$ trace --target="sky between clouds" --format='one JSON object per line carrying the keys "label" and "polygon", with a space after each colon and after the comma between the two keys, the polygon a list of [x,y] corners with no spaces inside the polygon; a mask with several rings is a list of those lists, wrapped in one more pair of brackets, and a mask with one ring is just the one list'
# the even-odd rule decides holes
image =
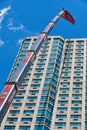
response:
{"label": "sky between clouds", "polygon": [[51,33],[51,35],[60,35],[65,38],[72,38],[87,37],[87,1],[85,0],[53,0],[49,1],[45,0],[44,1],[38,0],[1,0],[0,3],[0,91],[1,91],[7,78],[14,60],[21,43],[22,39],[23,39],[27,36],[35,36],[39,35],[39,33],[43,31],[44,28],[49,22],[58,12],[58,11],[64,7],[65,9],[69,10],[71,14],[75,17],[76,21],[74,26],[63,19],[60,20],[55,27]]}

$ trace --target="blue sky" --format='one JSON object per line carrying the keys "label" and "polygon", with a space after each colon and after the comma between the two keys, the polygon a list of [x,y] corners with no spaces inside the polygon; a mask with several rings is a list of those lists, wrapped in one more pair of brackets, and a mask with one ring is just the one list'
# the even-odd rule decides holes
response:
{"label": "blue sky", "polygon": [[60,35],[65,38],[87,38],[87,4],[86,0],[42,0],[44,1],[38,0],[0,0],[0,93],[3,88],[6,80],[10,71],[12,65],[18,50],[20,46],[21,41],[27,36],[32,36],[39,35],[39,34],[49,22],[58,12],[60,9],[64,8],[68,10],[75,18],[76,20],[75,25],[73,25],[69,23],[63,19],[60,20],[52,31],[50,35]]}

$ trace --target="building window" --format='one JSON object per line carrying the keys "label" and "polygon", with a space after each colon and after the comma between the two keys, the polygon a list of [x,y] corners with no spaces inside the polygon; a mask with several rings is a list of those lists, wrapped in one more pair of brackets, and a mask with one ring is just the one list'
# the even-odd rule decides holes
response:
{"label": "building window", "polygon": [[67,111],[67,107],[58,107],[57,110],[61,112]]}
{"label": "building window", "polygon": [[70,77],[62,77],[62,80],[66,81],[70,80]]}
{"label": "building window", "polygon": [[43,73],[35,73],[34,76],[39,77],[43,75]]}
{"label": "building window", "polygon": [[82,94],[72,94],[72,96],[73,98],[78,99],[82,97]]}
{"label": "building window", "polygon": [[66,124],[65,122],[57,122],[56,121],[55,126],[59,127],[63,127],[67,125]]}
{"label": "building window", "polygon": [[[53,63],[48,63],[49,68],[50,67],[54,67],[56,65]],[[57,54],[52,54],[55,55]]]}
{"label": "building window", "polygon": [[76,53],[76,56],[83,56],[83,53]]}
{"label": "building window", "polygon": [[75,57],[75,60],[79,61],[83,60],[83,57]]}
{"label": "building window", "polygon": [[65,61],[69,61],[73,59],[71,58],[65,58]]}
{"label": "building window", "polygon": [[72,45],[74,41],[67,40],[66,42],[68,46],[69,44],[69,46]]}
{"label": "building window", "polygon": [[78,40],[80,41],[77,41],[75,42],[79,45],[81,45],[85,42],[82,40]]}
{"label": "building window", "polygon": [[77,113],[77,112],[81,111],[81,107],[74,107],[70,109],[72,110],[72,111]]}
{"label": "building window", "polygon": [[81,66],[82,67],[79,66],[73,68],[80,71],[84,68]]}
{"label": "building window", "polygon": [[25,90],[19,90],[18,93],[20,95],[25,94]]}
{"label": "building window", "polygon": [[67,48],[71,49],[73,46],[74,45],[68,45]]}
{"label": "building window", "polygon": [[37,124],[38,122],[43,123],[44,123],[45,119],[44,117],[37,117],[36,120]]}
{"label": "building window", "polygon": [[69,104],[68,103],[68,101],[58,101],[58,104],[63,105]]}
{"label": "building window", "polygon": [[41,79],[33,79],[32,81],[36,83],[42,82],[41,81]]}
{"label": "building window", "polygon": [[68,53],[67,52],[66,57],[68,57],[72,56],[72,53]]}
{"label": "building window", "polygon": [[30,126],[21,126],[20,125],[19,130],[30,130]]}
{"label": "building window", "polygon": [[46,110],[41,109],[43,110],[38,110],[38,115],[45,115],[43,116],[47,115],[50,119],[52,117],[52,113]]}
{"label": "building window", "polygon": [[59,94],[59,97],[63,99],[67,98],[68,96],[68,94]]}
{"label": "building window", "polygon": [[50,58],[49,62],[55,63],[56,62],[56,58]]}
{"label": "building window", "polygon": [[34,89],[36,89],[40,87],[40,84],[31,84],[31,87]]}
{"label": "building window", "polygon": [[82,77],[74,77],[74,80],[78,81],[82,80]]}
{"label": "building window", "polygon": [[82,103],[82,101],[72,101],[72,104],[77,105],[83,104]]}
{"label": "building window", "polygon": [[20,103],[12,103],[12,106],[15,107],[21,107],[22,104]]}
{"label": "building window", "polygon": [[6,126],[5,125],[4,130],[15,130],[15,126]]}
{"label": "building window", "polygon": [[49,125],[50,127],[51,123],[50,119],[46,118],[45,123],[48,127]]}
{"label": "building window", "polygon": [[45,115],[47,110],[45,110],[41,109],[43,110],[38,110],[38,115]]}
{"label": "building window", "polygon": [[38,93],[40,91],[38,90],[31,90],[28,92],[32,95],[34,95]]}
{"label": "building window", "polygon": [[75,71],[74,74],[79,75],[83,73],[82,71]]}
{"label": "building window", "polygon": [[47,59],[38,59],[38,62],[42,63],[47,61],[45,60]]}
{"label": "building window", "polygon": [[35,68],[36,71],[40,71],[44,70],[44,68]]}
{"label": "building window", "polygon": [[56,118],[63,119],[67,117],[66,115],[56,115]]}
{"label": "building window", "polygon": [[46,72],[46,77],[52,77],[53,75],[53,73],[49,73],[51,72],[47,73]]}
{"label": "building window", "polygon": [[64,66],[71,66],[72,62],[66,62],[65,61]]}
{"label": "building window", "polygon": [[84,47],[83,45],[76,45],[77,48],[80,49]]}
{"label": "building window", "polygon": [[51,82],[52,80],[52,78],[47,78],[46,77],[45,82]]}
{"label": "building window", "polygon": [[67,71],[63,72],[62,71],[62,75],[66,76],[71,73],[69,72],[65,72]]}
{"label": "building window", "polygon": [[24,110],[24,112],[22,113],[27,114],[33,114],[34,112],[34,110]]}
{"label": "building window", "polygon": [[31,122],[32,122],[32,118],[22,118],[21,121],[26,123]]}
{"label": "building window", "polygon": [[45,105],[45,103],[44,102],[40,102],[39,107],[44,107]]}
{"label": "building window", "polygon": [[39,125],[35,125],[35,126],[34,130],[49,130],[49,128],[45,127],[47,126]]}
{"label": "building window", "polygon": [[54,45],[53,44],[52,49],[58,49],[58,46]]}
{"label": "building window", "polygon": [[20,101],[24,99],[24,97],[20,96],[21,97],[18,96],[17,98],[17,96],[13,99],[15,100],[19,100]]}
{"label": "building window", "polygon": [[23,83],[29,82],[29,79],[23,79],[22,82]]}
{"label": "building window", "polygon": [[7,118],[7,121],[12,122],[16,122],[17,120],[17,118],[9,118],[11,117]]}
{"label": "building window", "polygon": [[75,127],[80,127],[81,125],[82,124],[77,122],[75,123],[70,123],[70,126]]}
{"label": "building window", "polygon": [[20,111],[21,110],[10,110],[10,114],[18,114]]}
{"label": "building window", "polygon": [[77,86],[77,87],[82,85],[82,82],[73,82],[73,85]]}
{"label": "building window", "polygon": [[52,105],[48,103],[47,107],[48,109],[48,110],[52,111],[53,109],[53,105]]}
{"label": "building window", "polygon": [[61,85],[64,87],[66,87],[70,85],[70,82],[61,82]]}
{"label": "building window", "polygon": [[56,42],[58,44],[60,42],[57,42],[61,39],[55,37],[53,38],[54,42],[53,41],[54,45]]}
{"label": "building window", "polygon": [[[42,67],[45,66],[45,63],[37,63],[38,67]],[[46,55],[46,54],[45,53],[45,55]]]}
{"label": "building window", "polygon": [[53,53],[57,53],[59,51],[57,49],[55,50],[50,51]]}
{"label": "building window", "polygon": [[26,106],[30,108],[33,107],[35,107],[36,104],[34,103],[26,103]]}
{"label": "building window", "polygon": [[63,70],[67,71],[71,70],[71,67],[63,67]]}
{"label": "building window", "polygon": [[47,99],[49,97],[47,96],[41,96],[41,99],[42,101]]}
{"label": "building window", "polygon": [[42,93],[44,95],[48,94],[48,90],[43,90]]}
{"label": "building window", "polygon": [[37,99],[37,97],[36,96],[32,96],[27,98],[29,99],[27,100],[33,101]]}
{"label": "building window", "polygon": [[83,49],[76,49],[76,52],[82,53],[83,51]]}
{"label": "building window", "polygon": [[81,117],[81,115],[71,115],[71,118],[76,119],[80,119]]}
{"label": "building window", "polygon": [[52,113],[47,110],[47,111],[46,115],[50,118],[52,118]]}
{"label": "building window", "polygon": [[81,92],[82,90],[82,88],[73,88],[73,91],[77,92]]}
{"label": "building window", "polygon": [[20,89],[25,89],[29,87],[27,84],[23,84],[21,83]]}
{"label": "building window", "polygon": [[60,91],[65,92],[69,91],[69,88],[60,88]]}

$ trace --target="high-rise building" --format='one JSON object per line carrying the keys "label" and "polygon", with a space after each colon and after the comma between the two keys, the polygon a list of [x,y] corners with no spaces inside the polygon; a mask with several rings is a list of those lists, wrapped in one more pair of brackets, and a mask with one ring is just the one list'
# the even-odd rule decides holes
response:
{"label": "high-rise building", "polygon": [[[0,130],[87,130],[87,77],[87,68],[86,70],[87,64],[87,39],[63,39],[62,37],[58,36],[49,36],[47,40],[42,46],[35,60],[31,66],[27,69],[21,81],[18,91],[2,121]],[[33,43],[34,43],[37,38],[38,37],[26,37],[22,43],[15,60],[8,78],[9,80],[11,76],[15,71]]]}

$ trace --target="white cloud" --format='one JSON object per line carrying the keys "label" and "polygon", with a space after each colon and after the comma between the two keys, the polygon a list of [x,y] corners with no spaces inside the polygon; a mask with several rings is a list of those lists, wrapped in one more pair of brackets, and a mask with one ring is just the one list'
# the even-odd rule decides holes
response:
{"label": "white cloud", "polygon": [[19,39],[18,41],[18,45],[22,44],[23,39]]}
{"label": "white cloud", "polygon": [[1,25],[4,18],[7,13],[11,8],[11,6],[9,6],[0,10],[0,27],[1,29]]}
{"label": "white cloud", "polygon": [[26,26],[21,23],[17,25],[19,26],[14,26],[18,23],[14,21],[16,20],[13,18],[9,18],[8,21],[7,25],[8,29],[15,32],[18,31],[23,31],[27,34],[25,35],[29,35],[36,36],[40,34],[37,32],[29,31]]}
{"label": "white cloud", "polygon": [[[21,23],[19,23],[21,24],[17,23],[17,20],[16,22],[14,18],[9,18],[7,24],[8,29],[15,32],[18,31],[22,31],[27,35],[28,35],[32,36],[30,35],[34,36],[38,36],[40,34],[37,32],[29,31],[26,26]],[[19,24],[18,25],[18,26],[15,25]]]}
{"label": "white cloud", "polygon": [[7,27],[8,25],[8,29],[14,31],[14,32],[20,30],[24,30],[24,28],[25,28],[23,24],[19,24],[19,26],[14,26],[13,24],[14,20],[13,19],[9,19],[8,23]]}
{"label": "white cloud", "polygon": [[3,42],[0,38],[0,46],[4,45],[4,40]]}

